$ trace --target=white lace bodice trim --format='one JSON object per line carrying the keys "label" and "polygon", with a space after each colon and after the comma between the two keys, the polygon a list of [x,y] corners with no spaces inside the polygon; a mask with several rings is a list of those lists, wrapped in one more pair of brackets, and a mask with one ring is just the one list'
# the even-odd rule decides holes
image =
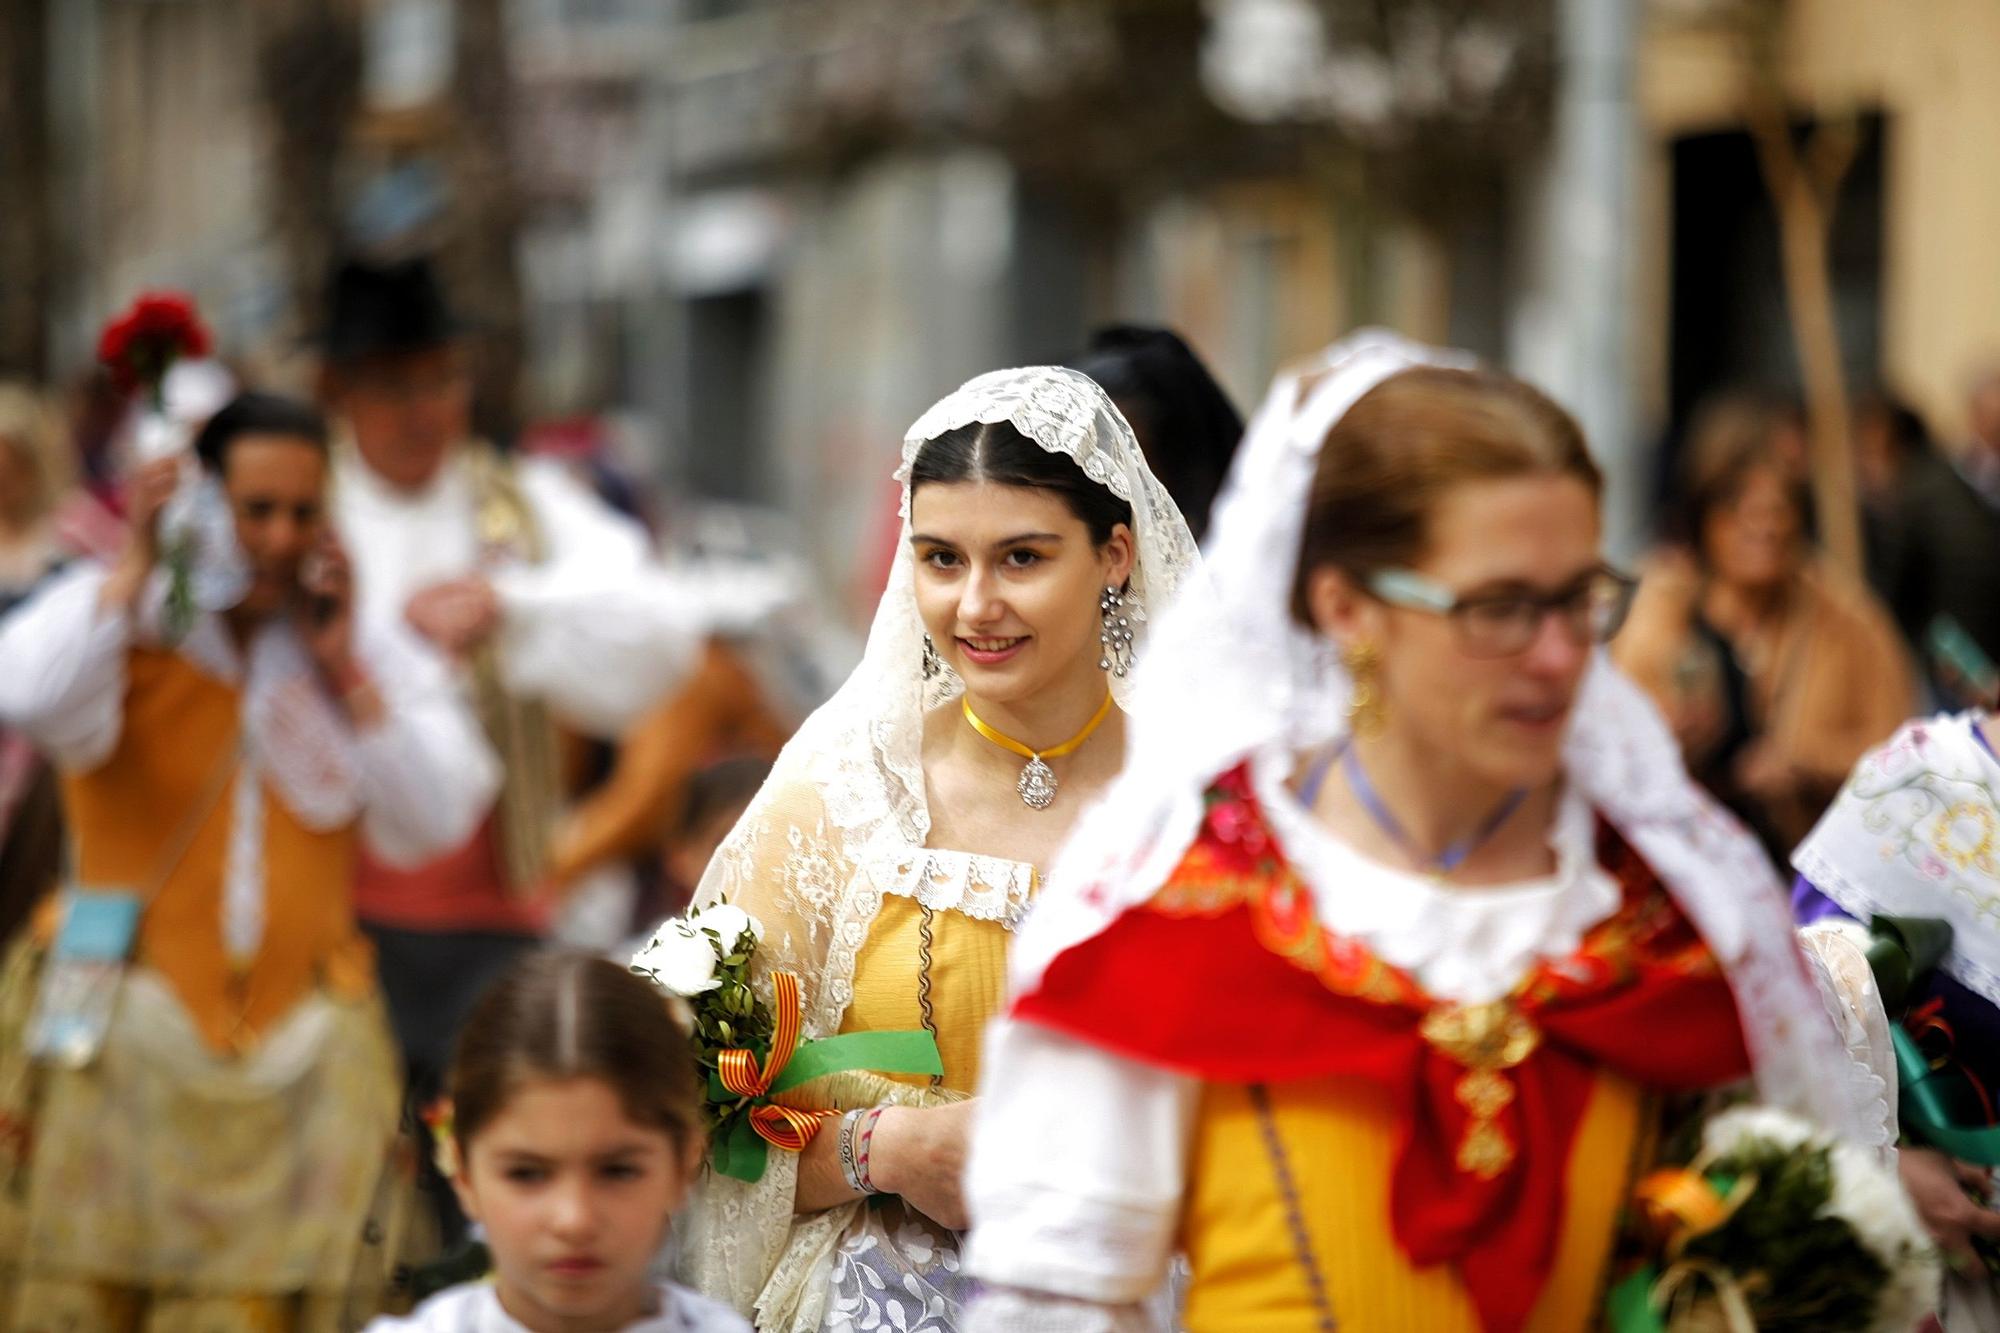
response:
{"label": "white lace bodice trim", "polygon": [[1035,888],[1037,872],[1030,863],[954,850],[911,847],[879,857],[873,868],[873,879],[882,892],[912,899],[933,910],[957,912],[973,919],[999,922],[1011,933],[1024,918]]}

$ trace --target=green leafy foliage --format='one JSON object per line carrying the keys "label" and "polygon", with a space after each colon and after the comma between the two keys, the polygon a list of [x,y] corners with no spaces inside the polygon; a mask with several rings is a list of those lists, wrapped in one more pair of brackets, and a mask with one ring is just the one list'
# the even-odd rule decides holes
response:
{"label": "green leafy foliage", "polygon": [[723,1090],[717,1076],[720,1055],[724,1050],[743,1048],[753,1051],[760,1065],[770,1052],[776,1022],[769,1008],[758,996],[750,983],[750,961],[757,943],[753,932],[746,930],[735,939],[725,942],[713,928],[699,928],[697,932],[707,937],[717,952],[719,986],[689,1000],[695,1018],[691,1038],[707,1092],[703,1105],[711,1131],[722,1132],[751,1107],[752,1100]]}
{"label": "green leafy foliage", "polygon": [[1828,1149],[1811,1145],[1795,1148],[1755,1139],[1738,1150],[1715,1160],[1705,1173],[1712,1181],[1755,1176],[1755,1186],[1746,1203],[1721,1227],[1689,1242],[1684,1256],[1712,1261],[1734,1272],[1748,1297],[1761,1333],[1864,1333],[1873,1326],[1877,1301],[1891,1274],[1844,1220],[1824,1214],[1833,1193],[1834,1167]]}

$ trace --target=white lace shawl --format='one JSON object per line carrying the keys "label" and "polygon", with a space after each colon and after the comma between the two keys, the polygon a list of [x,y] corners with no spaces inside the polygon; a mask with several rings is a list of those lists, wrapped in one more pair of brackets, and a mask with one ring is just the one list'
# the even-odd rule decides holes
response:
{"label": "white lace shawl", "polygon": [[[1465,366],[1469,360],[1371,330],[1332,346],[1301,370],[1278,378],[1239,451],[1204,554],[1204,579],[1154,628],[1151,669],[1139,681],[1123,774],[1073,833],[1010,957],[1014,991],[1032,987],[1055,957],[1096,934],[1162,883],[1197,834],[1207,785],[1247,756],[1278,746],[1324,748],[1343,734],[1350,685],[1326,640],[1293,623],[1286,606],[1318,451],[1332,425],[1363,394],[1394,374],[1421,365]],[[1845,1055],[1796,945],[1783,889],[1755,841],[1688,778],[1674,740],[1652,706],[1600,653],[1585,680],[1565,747],[1566,780],[1613,823],[1654,868],[1728,970],[1763,1096],[1861,1142],[1873,1137],[1873,1107],[1858,1106],[1849,1086],[1823,1073],[1845,1065]]]}
{"label": "white lace shawl", "polygon": [[[713,859],[694,897],[697,907],[726,898],[756,916],[767,929],[756,966],[791,971],[801,979],[807,1037],[835,1034],[852,999],[854,962],[888,887],[879,867],[907,864],[931,831],[920,748],[925,711],[959,695],[963,685],[948,667],[926,683],[922,674],[922,626],[914,595],[914,563],[909,548],[909,468],[923,443],[966,424],[1007,422],[1048,452],[1068,454],[1092,478],[1132,505],[1137,554],[1126,604],[1142,626],[1176,594],[1198,559],[1193,538],[1175,503],[1148,469],[1128,423],[1093,380],[1064,368],[1028,368],[992,372],[973,379],[925,413],[905,434],[898,477],[904,482],[902,538],[859,665],[835,695],[809,718],[781,753],[766,784]],[[773,1152],[762,1180],[750,1185],[710,1174],[695,1203],[683,1264],[694,1286],[746,1312],[755,1310],[760,1329],[818,1328],[828,1264],[855,1205],[795,1218],[796,1156]],[[921,1090],[888,1083],[875,1099],[924,1100]],[[1133,687],[1114,678],[1112,692],[1125,707]],[[1137,657],[1149,656],[1143,635]]]}

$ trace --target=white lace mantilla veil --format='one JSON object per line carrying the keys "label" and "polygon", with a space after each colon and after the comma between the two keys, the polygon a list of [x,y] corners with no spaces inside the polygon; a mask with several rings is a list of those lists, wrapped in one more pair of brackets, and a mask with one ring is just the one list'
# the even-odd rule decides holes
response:
{"label": "white lace mantilla veil", "polygon": [[[1473,360],[1370,329],[1334,345],[1275,382],[1239,450],[1204,552],[1204,578],[1156,626],[1128,732],[1127,763],[1108,793],[1073,832],[1009,958],[1014,992],[1034,987],[1052,961],[1152,895],[1176,866],[1199,829],[1206,786],[1247,757],[1277,750],[1292,754],[1330,745],[1344,733],[1351,686],[1327,640],[1296,625],[1288,599],[1319,449],[1333,423],[1366,392],[1399,371],[1419,366],[1470,367]],[[1765,1100],[1809,1115],[1833,1132],[1865,1142],[1875,1119],[1846,1082],[1826,1072],[1846,1067],[1846,1056],[1797,947],[1782,887],[1757,843],[1690,780],[1667,727],[1644,696],[1599,653],[1586,678],[1565,747],[1566,776],[1652,865],[1726,967]]]}
{"label": "white lace mantilla veil", "polygon": [[[832,698],[812,714],[781,752],[767,781],[712,860],[693,898],[697,908],[726,899],[754,915],[766,929],[755,963],[760,975],[788,969],[801,979],[806,1037],[836,1034],[853,996],[853,965],[884,894],[884,860],[908,862],[910,849],[925,846],[931,826],[920,754],[924,713],[963,691],[948,665],[927,682],[923,676],[922,627],[914,593],[914,561],[908,544],[910,466],[923,443],[968,424],[1007,422],[1045,451],[1064,454],[1133,509],[1136,556],[1126,605],[1141,624],[1153,618],[1185,583],[1199,556],[1186,521],[1147,465],[1129,425],[1097,383],[1067,368],[1035,367],[992,372],[973,379],[928,410],[907,432],[901,452],[902,538],[859,665]],[[858,1204],[795,1218],[796,1156],[773,1151],[762,1180],[750,1185],[710,1173],[698,1194],[683,1252],[684,1274],[701,1290],[755,1314],[760,1330],[820,1328],[828,1262]],[[882,1080],[877,1099],[923,1104],[926,1091]],[[1124,708],[1142,671],[1110,684]],[[1136,659],[1143,665],[1151,651],[1142,633]]]}

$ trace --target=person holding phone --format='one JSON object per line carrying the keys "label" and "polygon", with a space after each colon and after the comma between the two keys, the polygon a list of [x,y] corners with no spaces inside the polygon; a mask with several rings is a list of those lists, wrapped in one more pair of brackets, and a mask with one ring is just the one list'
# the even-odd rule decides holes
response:
{"label": "person holding phone", "polygon": [[[411,633],[357,624],[351,567],[327,525],[328,433],[320,415],[301,403],[254,392],[228,402],[197,435],[194,455],[146,464],[129,483],[130,542],[116,566],[83,565],[50,585],[0,628],[0,723],[22,729],[55,760],[75,844],[74,879],[11,952],[0,975],[0,1128],[0,1218],[0,1234],[19,1238],[0,1266],[0,1325],[11,1327],[317,1327],[371,1313],[397,1256],[384,1252],[398,1193],[399,1068],[366,940],[354,920],[353,883],[360,849],[414,864],[467,837],[492,803],[498,765],[444,668]],[[210,558],[229,564],[233,606],[170,610],[177,586],[202,585]],[[198,554],[159,520],[184,486],[215,523]]]}

